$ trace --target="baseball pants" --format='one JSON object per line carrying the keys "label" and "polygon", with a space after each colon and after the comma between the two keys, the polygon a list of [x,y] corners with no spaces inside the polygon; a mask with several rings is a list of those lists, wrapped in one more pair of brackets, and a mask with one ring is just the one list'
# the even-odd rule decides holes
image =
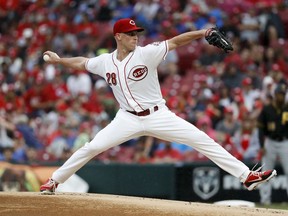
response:
{"label": "baseball pants", "polygon": [[225,171],[238,178],[243,182],[247,177],[249,173],[249,169],[245,164],[238,160],[212,139],[205,133],[201,131],[192,124],[179,117],[171,111],[164,105],[157,111],[147,116],[140,117],[127,112],[127,111],[120,109],[112,122],[99,132],[96,135],[90,142],[85,144],[82,148],[78,149],[62,166],[53,173],[52,178],[57,182],[62,183],[94,157],[104,151],[108,149],[123,143],[131,139],[141,136],[151,136],[172,142],[187,144],[207,157]]}
{"label": "baseball pants", "polygon": [[[262,159],[263,169],[265,170],[270,169],[274,169],[278,158],[279,157],[282,168],[284,173],[287,178],[287,186],[288,184],[288,141],[287,139],[283,141],[279,142],[267,138],[265,141],[265,148],[266,152]],[[260,196],[261,200],[259,201],[263,204],[270,204],[271,202],[272,188],[271,182],[266,183],[268,184],[264,184],[259,187],[260,191]],[[288,195],[288,188],[286,188],[287,192]]]}

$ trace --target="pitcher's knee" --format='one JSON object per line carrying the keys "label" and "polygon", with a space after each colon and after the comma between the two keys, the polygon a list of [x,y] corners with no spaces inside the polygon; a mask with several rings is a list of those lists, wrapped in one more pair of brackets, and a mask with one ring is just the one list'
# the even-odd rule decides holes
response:
{"label": "pitcher's knee", "polygon": [[206,133],[202,131],[200,131],[198,135],[198,139],[203,141],[206,142],[214,142],[214,139],[212,138]]}
{"label": "pitcher's knee", "polygon": [[88,143],[87,143],[82,147],[85,148],[92,154],[96,155],[101,153],[107,149],[102,145],[97,144],[97,143],[90,142]]}

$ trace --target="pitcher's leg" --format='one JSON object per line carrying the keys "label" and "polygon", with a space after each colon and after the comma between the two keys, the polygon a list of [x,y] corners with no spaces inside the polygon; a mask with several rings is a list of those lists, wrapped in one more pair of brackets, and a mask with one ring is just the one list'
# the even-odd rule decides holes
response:
{"label": "pitcher's leg", "polygon": [[99,132],[96,135],[91,142],[87,143],[81,148],[76,151],[62,166],[53,173],[52,179],[59,183],[63,183],[73,174],[94,157],[104,151],[110,148],[118,145],[141,134],[142,127],[136,120],[125,115],[124,111],[120,110],[115,118],[112,122]]}
{"label": "pitcher's leg", "polygon": [[172,142],[171,141],[188,145],[192,147],[207,157],[224,170],[236,177],[241,179],[243,182],[249,174],[249,168],[245,164],[238,160],[212,139],[208,135],[201,131],[193,125],[177,116],[173,113],[168,110],[162,109],[153,114],[153,118],[147,119],[147,126],[146,130],[150,132],[152,136]]}

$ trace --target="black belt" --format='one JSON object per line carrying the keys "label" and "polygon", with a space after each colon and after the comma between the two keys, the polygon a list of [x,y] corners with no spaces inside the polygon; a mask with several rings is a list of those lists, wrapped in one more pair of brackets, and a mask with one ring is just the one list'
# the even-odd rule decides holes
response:
{"label": "black belt", "polygon": [[[146,109],[146,110],[140,112],[132,111],[127,110],[127,112],[128,112],[137,116],[146,116],[151,114],[150,109]],[[158,106],[154,106],[152,109],[154,110],[155,113],[159,108]]]}

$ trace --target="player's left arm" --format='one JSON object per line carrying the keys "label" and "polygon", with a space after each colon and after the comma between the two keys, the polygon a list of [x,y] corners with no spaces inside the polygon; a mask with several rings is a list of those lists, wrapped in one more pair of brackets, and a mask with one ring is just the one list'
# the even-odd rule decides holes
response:
{"label": "player's left arm", "polygon": [[168,43],[168,47],[169,51],[177,48],[178,47],[188,44],[192,41],[198,39],[205,37],[205,32],[206,34],[207,29],[201,29],[203,30],[199,30],[187,32],[176,36],[172,38],[167,41]]}

